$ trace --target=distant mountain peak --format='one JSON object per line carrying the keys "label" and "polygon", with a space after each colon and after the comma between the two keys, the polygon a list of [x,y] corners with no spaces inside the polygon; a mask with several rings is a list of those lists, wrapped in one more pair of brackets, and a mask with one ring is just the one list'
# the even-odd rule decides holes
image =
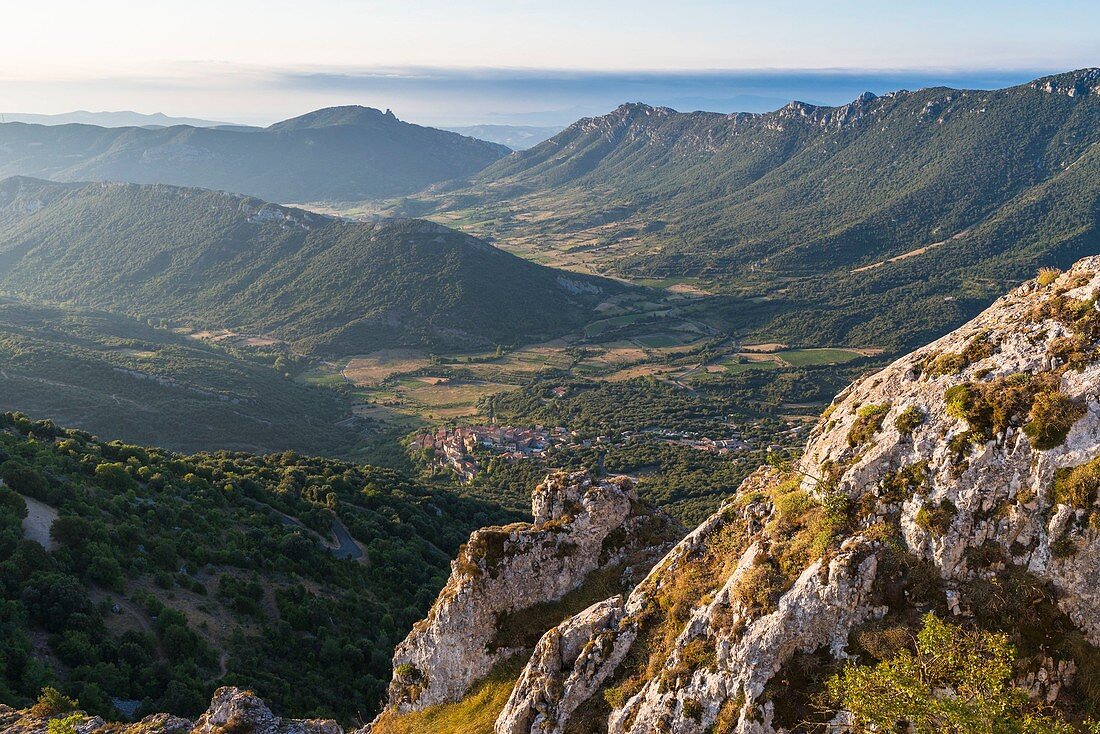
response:
{"label": "distant mountain peak", "polygon": [[400,122],[396,116],[389,108],[384,112],[375,108],[357,105],[345,105],[318,109],[293,118],[272,124],[266,129],[274,131],[284,131],[339,126],[352,126],[363,125],[381,121]]}

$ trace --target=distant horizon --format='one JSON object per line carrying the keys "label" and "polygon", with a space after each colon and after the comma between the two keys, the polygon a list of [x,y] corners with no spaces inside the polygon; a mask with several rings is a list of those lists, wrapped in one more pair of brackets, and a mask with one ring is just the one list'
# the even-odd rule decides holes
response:
{"label": "distant horizon", "polygon": [[31,2],[5,7],[5,25],[13,30],[0,48],[0,100],[12,111],[55,113],[78,109],[131,109],[260,125],[320,107],[353,104],[392,109],[404,119],[428,125],[511,124],[562,125],[633,100],[685,110],[765,112],[793,100],[838,105],[862,93],[937,85],[976,88],[1002,87],[1048,73],[1100,65],[1100,4],[1050,0],[1043,4],[1014,0],[932,0],[907,4],[844,0],[822,3],[809,0],[682,0],[673,4],[652,0],[560,0],[550,3],[479,0],[419,0],[415,4],[378,0],[315,0],[307,7],[291,0],[170,0],[151,4],[126,0],[54,0],[47,11]]}
{"label": "distant horizon", "polygon": [[[684,111],[739,112],[767,112],[793,101],[832,106],[844,104],[867,91],[880,95],[898,90],[942,86],[969,89],[996,89],[1028,82],[1036,78],[1088,67],[1007,69],[741,69],[689,71],[681,70],[620,72],[544,69],[434,69],[430,68],[331,70],[304,72],[273,71],[259,78],[255,73],[248,75],[253,95],[269,101],[265,114],[244,114],[182,101],[180,83],[168,85],[155,98],[166,106],[151,108],[136,104],[83,104],[66,108],[57,103],[30,109],[8,109],[0,114],[36,116],[126,114],[190,119],[228,124],[264,126],[323,108],[350,105],[389,109],[403,121],[438,127],[462,127],[476,125],[523,125],[541,127],[563,127],[581,118],[605,114],[623,103],[637,102]],[[148,87],[143,94],[133,93],[135,103],[148,96]],[[118,90],[110,98],[120,103]]]}

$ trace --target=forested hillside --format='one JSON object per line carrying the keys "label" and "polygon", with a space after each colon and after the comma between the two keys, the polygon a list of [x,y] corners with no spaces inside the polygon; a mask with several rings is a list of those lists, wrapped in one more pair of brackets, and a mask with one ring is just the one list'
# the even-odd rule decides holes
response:
{"label": "forested hillside", "polygon": [[217,683],[235,683],[257,689],[285,713],[336,715],[347,723],[375,711],[390,674],[390,650],[425,611],[446,578],[451,558],[473,528],[512,518],[493,506],[426,488],[390,471],[285,453],[260,456],[226,452],[183,456],[160,449],[92,440],[88,434],[9,413],[0,416],[0,701],[19,706],[34,700],[44,685],[56,685],[91,711],[113,718],[161,709],[191,716],[201,711]]}
{"label": "forested hillside", "polygon": [[0,183],[0,291],[39,301],[65,302],[200,328],[225,328],[286,341],[302,352],[347,354],[396,345],[472,348],[557,335],[583,324],[602,297],[623,287],[612,281],[563,273],[514,257],[470,236],[425,221],[395,220],[372,224],[342,220],[269,204],[260,200],[199,189],[123,184],[57,184],[15,177]]}
{"label": "forested hillside", "polygon": [[140,127],[109,128],[83,124],[51,125],[16,123],[0,124],[0,176],[27,175],[62,181],[122,181],[197,186],[245,193],[280,202],[333,200],[348,201],[410,193],[437,182],[470,175],[510,152],[505,146],[401,121],[391,113],[364,107],[351,106],[323,109],[264,128],[171,126],[158,128]]}

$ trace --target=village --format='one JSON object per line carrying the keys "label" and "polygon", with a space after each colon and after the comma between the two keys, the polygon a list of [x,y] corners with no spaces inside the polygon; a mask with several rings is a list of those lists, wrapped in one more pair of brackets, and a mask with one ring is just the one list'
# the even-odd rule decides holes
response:
{"label": "village", "polygon": [[559,447],[570,448],[588,448],[594,445],[607,445],[632,441],[645,438],[723,455],[747,449],[749,445],[735,436],[723,438],[710,438],[694,432],[683,432],[653,428],[637,431],[627,431],[614,435],[600,435],[592,439],[579,437],[576,432],[560,426],[550,428],[540,425],[521,427],[490,425],[442,427],[433,432],[419,434],[410,440],[411,449],[430,452],[430,463],[441,468],[449,468],[465,482],[472,481],[482,469],[476,456],[480,451],[511,461],[541,457]]}

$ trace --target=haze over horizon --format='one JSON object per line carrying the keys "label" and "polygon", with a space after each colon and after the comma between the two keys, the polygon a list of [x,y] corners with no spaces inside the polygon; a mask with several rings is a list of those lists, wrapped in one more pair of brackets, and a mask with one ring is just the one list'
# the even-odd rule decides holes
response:
{"label": "haze over horizon", "polygon": [[132,110],[263,125],[321,107],[355,103],[392,110],[405,120],[438,126],[482,123],[564,125],[581,116],[602,113],[625,101],[725,112],[771,110],[793,99],[839,105],[862,92],[939,85],[988,88],[1020,83],[1044,74],[1098,64],[1100,45],[1091,31],[1100,21],[1100,8],[1062,0],[1040,7],[1020,2],[927,3],[917,7],[869,7],[851,0],[821,6],[798,0],[761,5],[690,0],[669,8],[654,2],[556,3],[552,9],[528,2],[505,4],[491,0],[451,3],[434,0],[413,4],[319,0],[309,10],[285,1],[162,3],[152,7],[125,0],[113,0],[93,6],[61,0],[48,15],[29,5],[7,9],[9,27],[22,29],[0,49],[0,88],[6,113],[60,113],[75,110]]}

